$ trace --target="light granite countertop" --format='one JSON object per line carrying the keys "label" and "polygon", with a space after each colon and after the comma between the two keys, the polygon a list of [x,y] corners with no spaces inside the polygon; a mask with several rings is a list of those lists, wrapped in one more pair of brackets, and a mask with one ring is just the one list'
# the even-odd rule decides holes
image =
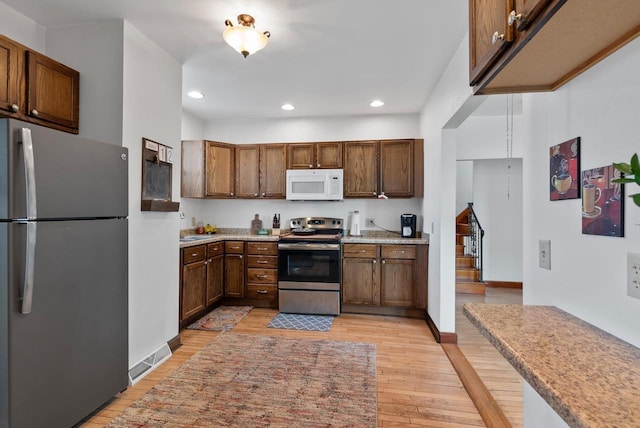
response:
{"label": "light granite countertop", "polygon": [[465,315],[517,370],[522,376],[570,427],[609,427],[640,426],[640,349],[572,315],[552,306],[507,305],[471,303],[464,305],[463,311]]}
{"label": "light granite countertop", "polygon": [[[181,233],[180,248],[189,247],[227,240],[258,241],[279,241],[280,235],[260,235],[250,234],[248,229],[218,229],[217,234],[207,235],[208,234],[200,235],[193,234],[191,230],[186,230]],[[362,236],[345,236],[341,238],[341,243],[360,243],[383,244],[405,244],[422,245],[429,244],[428,235],[418,238],[402,238],[396,235],[385,233],[372,233]],[[190,240],[182,241],[183,236]]]}
{"label": "light granite countertop", "polygon": [[429,242],[428,238],[403,238],[399,237],[363,236],[345,236],[341,238],[341,243],[361,243],[384,244],[411,244],[415,245],[422,244],[428,244]]}

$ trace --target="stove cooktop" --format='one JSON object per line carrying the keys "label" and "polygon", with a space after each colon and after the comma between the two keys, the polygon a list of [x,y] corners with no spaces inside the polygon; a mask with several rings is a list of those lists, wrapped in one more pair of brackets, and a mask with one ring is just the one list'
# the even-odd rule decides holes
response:
{"label": "stove cooktop", "polygon": [[325,240],[339,240],[343,234],[343,219],[322,217],[304,217],[302,218],[295,218],[290,220],[290,232],[280,237],[281,240],[310,240],[314,241]]}

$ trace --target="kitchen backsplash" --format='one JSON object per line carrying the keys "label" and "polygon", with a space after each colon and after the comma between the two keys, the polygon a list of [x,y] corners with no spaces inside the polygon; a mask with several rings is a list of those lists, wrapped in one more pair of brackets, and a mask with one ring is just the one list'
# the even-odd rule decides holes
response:
{"label": "kitchen backsplash", "polygon": [[360,224],[362,232],[385,232],[378,228],[366,226],[366,219],[374,218],[376,224],[382,228],[400,232],[400,215],[404,213],[413,213],[418,215],[418,231],[422,230],[422,198],[381,200],[373,199],[348,199],[336,202],[299,202],[279,200],[250,200],[240,199],[218,200],[205,200],[182,198],[181,207],[185,217],[181,224],[181,229],[188,229],[196,227],[191,222],[193,218],[206,224],[216,225],[220,234],[220,228],[231,229],[250,229],[255,214],[259,214],[264,229],[272,229],[273,214],[281,214],[281,229],[288,229],[290,218],[313,216],[344,218],[344,229],[349,230],[351,222],[351,214],[354,210],[358,210],[360,214]]}

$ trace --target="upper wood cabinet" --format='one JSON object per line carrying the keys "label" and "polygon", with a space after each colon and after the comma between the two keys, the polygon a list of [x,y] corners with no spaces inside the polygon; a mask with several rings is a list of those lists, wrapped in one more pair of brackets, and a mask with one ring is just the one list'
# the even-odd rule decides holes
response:
{"label": "upper wood cabinet", "polygon": [[403,197],[411,197],[414,193],[414,140],[390,140],[390,141],[380,141],[380,193],[388,196]]}
{"label": "upper wood cabinet", "polygon": [[11,41],[3,37],[0,37],[0,110],[5,112],[16,113],[20,110],[19,86],[18,81],[18,72],[20,68],[19,59],[19,53],[20,47]]}
{"label": "upper wood cabinet", "polygon": [[195,198],[213,197],[218,198],[235,198],[235,145],[205,140],[196,140],[194,141],[182,141],[181,148],[181,196]]}
{"label": "upper wood cabinet", "polygon": [[[489,94],[552,91],[571,80],[638,36],[640,32],[640,0],[619,0],[612,2],[597,0],[568,1],[564,0],[469,0],[470,20],[470,83],[474,88],[474,94]],[[490,31],[499,32],[496,45],[487,43]],[[505,29],[503,40],[500,36],[500,28]],[[491,30],[491,26],[495,26],[497,30]]]}
{"label": "upper wood cabinet", "polygon": [[470,0],[469,6],[470,20],[470,38],[470,83],[474,85],[486,71],[499,57],[503,50],[509,46],[513,40],[513,27],[507,25],[507,18],[513,7],[513,0]]}
{"label": "upper wood cabinet", "polygon": [[354,142],[344,142],[345,169],[344,174],[344,186],[343,191],[344,197],[359,198],[365,198],[376,197],[379,193],[378,181],[379,177],[379,141],[354,141]]}
{"label": "upper wood cabinet", "polygon": [[339,169],[343,168],[343,146],[341,142],[319,142],[317,143],[295,143],[287,144],[287,169],[311,169],[315,168],[322,169]]}
{"label": "upper wood cabinet", "polygon": [[78,134],[79,120],[79,72],[39,53],[31,50],[5,37],[0,36],[0,110],[4,115],[64,131]]}
{"label": "upper wood cabinet", "polygon": [[382,194],[388,197],[421,197],[423,193],[423,140],[406,139],[406,140],[362,141],[352,142],[346,142],[344,148],[345,163],[344,174],[344,196],[351,198],[375,198]]}
{"label": "upper wood cabinet", "polygon": [[238,198],[265,198],[284,199],[286,191],[286,144],[263,144],[259,145],[236,145],[236,194]]}

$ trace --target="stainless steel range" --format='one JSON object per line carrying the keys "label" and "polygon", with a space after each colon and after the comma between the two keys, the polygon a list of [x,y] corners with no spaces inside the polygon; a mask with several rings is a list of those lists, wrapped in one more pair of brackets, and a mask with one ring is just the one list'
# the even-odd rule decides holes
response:
{"label": "stainless steel range", "polygon": [[292,218],[290,224],[291,232],[281,237],[278,244],[279,254],[278,284],[280,312],[304,314],[340,315],[341,291],[341,262],[340,239],[343,233],[343,219],[318,217]]}

